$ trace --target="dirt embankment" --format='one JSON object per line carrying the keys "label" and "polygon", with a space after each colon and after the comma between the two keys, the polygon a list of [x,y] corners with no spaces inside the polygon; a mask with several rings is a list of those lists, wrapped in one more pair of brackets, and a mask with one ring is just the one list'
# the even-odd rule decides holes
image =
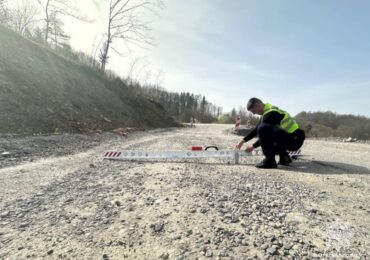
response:
{"label": "dirt embankment", "polygon": [[65,132],[81,132],[84,128],[93,129],[110,130],[120,127],[135,127],[152,128],[177,126],[176,122],[164,109],[160,104],[140,95],[137,95],[133,89],[119,79],[109,80],[102,73],[67,59],[55,53],[51,50],[22,37],[0,25],[0,133],[12,133],[23,134]]}
{"label": "dirt embankment", "polygon": [[[65,148],[60,147],[60,152],[48,157],[42,151],[41,139],[23,140],[22,145],[34,144],[32,152],[21,156],[31,158],[35,153],[42,155],[43,159],[24,160],[11,164],[0,170],[0,258],[9,259],[37,258],[102,259],[266,259],[341,259],[369,259],[370,246],[369,222],[370,208],[370,148],[369,144],[343,143],[309,140],[305,143],[303,151],[308,156],[292,165],[271,170],[256,169],[253,164],[262,158],[252,157],[242,159],[239,166],[225,159],[204,159],[184,161],[126,162],[103,161],[101,155],[106,149],[187,150],[193,145],[216,145],[222,148],[231,148],[242,138],[224,132],[232,126],[222,125],[198,125],[194,128],[163,130],[131,134],[127,139],[107,135],[100,139],[82,139],[74,135],[63,136]],[[95,145],[88,145],[91,140]]]}

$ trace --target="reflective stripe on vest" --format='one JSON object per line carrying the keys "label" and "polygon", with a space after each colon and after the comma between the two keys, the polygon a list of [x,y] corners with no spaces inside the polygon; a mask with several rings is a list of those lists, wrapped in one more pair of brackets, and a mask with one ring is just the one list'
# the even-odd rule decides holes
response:
{"label": "reflective stripe on vest", "polygon": [[270,112],[275,111],[283,115],[284,115],[284,117],[281,121],[279,127],[289,133],[292,133],[299,128],[299,126],[295,120],[286,112],[268,103],[266,103],[264,109],[263,116],[262,114],[262,119],[266,114]]}

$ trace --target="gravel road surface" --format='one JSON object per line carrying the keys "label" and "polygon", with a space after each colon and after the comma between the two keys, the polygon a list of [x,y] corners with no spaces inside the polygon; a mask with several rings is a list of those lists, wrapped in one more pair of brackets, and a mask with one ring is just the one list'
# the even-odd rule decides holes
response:
{"label": "gravel road surface", "polygon": [[237,165],[227,159],[209,159],[135,162],[102,160],[102,155],[106,149],[165,150],[189,150],[192,145],[215,145],[223,149],[232,149],[241,137],[227,133],[232,125],[197,125],[193,128],[165,129],[132,133],[126,139],[108,133],[91,137],[74,135],[24,137],[0,136],[0,259],[239,259],[370,259],[370,144],[345,143],[330,141],[306,140],[302,151],[307,156],[289,166],[281,166],[277,169],[267,170],[254,168],[254,164],[263,158],[257,156],[245,158]]}

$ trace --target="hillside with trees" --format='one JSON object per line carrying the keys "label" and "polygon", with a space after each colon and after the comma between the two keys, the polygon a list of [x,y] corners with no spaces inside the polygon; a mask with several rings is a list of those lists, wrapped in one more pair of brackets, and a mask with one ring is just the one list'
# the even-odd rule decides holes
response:
{"label": "hillside with trees", "polygon": [[295,116],[296,119],[300,125],[305,131],[308,137],[339,137],[346,138],[350,137],[359,139],[364,140],[370,140],[370,119],[366,117],[362,116],[348,115],[340,115],[333,112],[328,111],[326,112],[302,112]]}
{"label": "hillside with trees", "polygon": [[178,92],[172,92],[160,87],[154,86],[142,86],[138,85],[134,87],[136,92],[149,97],[160,103],[166,110],[180,122],[189,122],[191,118],[195,118],[198,122],[207,123],[212,123],[217,121],[222,114],[222,107],[216,106],[207,100],[205,96],[200,95],[196,95],[192,93],[186,92],[176,93]]}
{"label": "hillside with trees", "polygon": [[159,103],[151,99],[136,94],[125,82],[118,78],[109,78],[104,74],[59,55],[50,49],[39,45],[5,28],[0,25],[0,119],[2,123],[0,127],[0,133],[19,133],[23,134],[61,132],[77,132],[84,128],[106,130],[110,130],[120,127],[142,127],[147,128],[177,126],[176,122]]}

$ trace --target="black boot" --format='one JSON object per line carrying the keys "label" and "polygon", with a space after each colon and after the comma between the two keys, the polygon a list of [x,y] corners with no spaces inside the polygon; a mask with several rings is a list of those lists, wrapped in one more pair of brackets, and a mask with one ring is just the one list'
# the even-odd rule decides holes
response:
{"label": "black boot", "polygon": [[290,164],[292,161],[291,157],[289,156],[287,152],[283,151],[285,152],[279,154],[280,158],[278,164],[281,165],[285,165],[285,166]]}
{"label": "black boot", "polygon": [[267,158],[263,159],[260,163],[256,164],[257,169],[258,168],[262,168],[267,169],[277,168],[277,164],[275,160],[276,159],[270,159]]}

